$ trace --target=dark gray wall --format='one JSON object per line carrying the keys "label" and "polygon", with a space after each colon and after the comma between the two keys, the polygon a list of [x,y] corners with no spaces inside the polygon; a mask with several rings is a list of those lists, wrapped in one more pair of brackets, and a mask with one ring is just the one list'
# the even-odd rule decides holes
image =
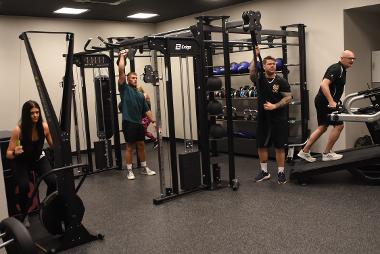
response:
{"label": "dark gray wall", "polygon": [[[357,58],[352,68],[348,70],[346,89],[345,95],[362,90],[368,89],[367,84],[371,85],[371,52],[380,48],[380,38],[378,25],[380,10],[374,7],[370,8],[357,8],[345,10],[344,15],[344,45],[346,49],[349,49],[354,51]],[[348,123],[345,125],[346,131],[346,148],[352,147],[358,137],[368,134],[368,131],[364,123]],[[366,101],[353,105],[358,107],[370,104]]]}

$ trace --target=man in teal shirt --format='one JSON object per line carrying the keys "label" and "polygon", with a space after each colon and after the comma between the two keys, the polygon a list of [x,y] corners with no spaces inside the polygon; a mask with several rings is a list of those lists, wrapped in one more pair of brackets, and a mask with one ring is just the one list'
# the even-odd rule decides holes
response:
{"label": "man in teal shirt", "polygon": [[127,177],[130,180],[136,179],[132,170],[133,150],[137,144],[137,150],[139,159],[143,168],[142,173],[148,175],[155,175],[156,173],[148,168],[146,164],[145,147],[145,130],[142,124],[142,118],[146,115],[155,127],[155,122],[153,119],[152,112],[150,111],[143,94],[137,90],[137,75],[135,72],[131,72],[125,75],[126,56],[127,51],[121,51],[119,55],[118,64],[119,75],[118,84],[121,97],[122,119],[122,127],[125,140],[127,144],[126,155],[127,168],[128,172]]}

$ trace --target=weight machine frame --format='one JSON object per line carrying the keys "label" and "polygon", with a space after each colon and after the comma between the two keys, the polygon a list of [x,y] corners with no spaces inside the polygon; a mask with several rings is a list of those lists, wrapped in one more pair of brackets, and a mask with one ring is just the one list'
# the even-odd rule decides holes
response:
{"label": "weight machine frame", "polygon": [[[166,69],[166,92],[168,116],[169,144],[171,173],[172,184],[171,188],[165,188],[161,184],[161,196],[152,200],[155,205],[181,196],[186,194],[205,189],[210,188],[211,181],[210,166],[210,162],[207,119],[206,89],[205,87],[206,81],[204,73],[204,63],[202,59],[201,46],[197,39],[186,37],[179,37],[173,38],[162,36],[147,36],[140,38],[130,38],[120,41],[116,44],[112,43],[108,43],[103,40],[105,47],[92,47],[92,49],[86,49],[90,42],[86,42],[85,51],[93,53],[104,51],[111,51],[115,49],[141,49],[144,51],[154,51],[159,52],[163,55]],[[196,110],[198,129],[198,148],[201,154],[201,167],[203,178],[203,185],[191,190],[185,191],[180,191],[178,181],[178,175],[177,154],[175,130],[172,81],[170,57],[184,57],[189,56],[193,57],[195,89]],[[153,62],[157,62],[157,54],[153,54]]]}
{"label": "weight machine frame", "polygon": [[[118,117],[116,113],[117,106],[116,93],[115,71],[114,68],[114,54],[112,50],[109,55],[86,52],[75,53],[73,57],[74,58],[73,63],[80,68],[80,72],[82,89],[82,103],[84,111],[84,120],[86,140],[86,152],[88,160],[88,174],[92,174],[115,169],[122,170],[122,160],[120,138],[120,130],[118,121]],[[87,92],[87,88],[85,74],[85,68],[107,68],[109,76],[111,91],[111,102],[114,114],[112,119],[113,123],[113,130],[115,157],[116,162],[116,166],[112,167],[108,167],[104,169],[95,170],[93,169],[91,141],[89,121],[88,113]],[[106,147],[108,147],[106,142]],[[107,154],[108,157],[108,151]]]}

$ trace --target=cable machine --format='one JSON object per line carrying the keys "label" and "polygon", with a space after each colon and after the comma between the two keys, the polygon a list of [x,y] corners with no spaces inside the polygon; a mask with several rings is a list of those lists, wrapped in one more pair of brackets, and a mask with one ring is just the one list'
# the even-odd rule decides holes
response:
{"label": "cable machine", "polygon": [[[104,54],[92,53],[88,51],[74,54],[74,64],[80,68],[80,73],[82,93],[82,97],[84,116],[84,121],[86,141],[86,152],[89,164],[88,173],[98,173],[107,170],[117,169],[121,170],[122,166],[122,160],[120,142],[120,135],[118,119],[116,112],[117,107],[115,75],[114,68],[113,52],[108,56]],[[92,160],[92,149],[88,109],[87,89],[85,69],[92,69],[94,87],[95,85],[97,135],[100,141],[94,142],[96,169],[95,171]],[[113,137],[114,145],[114,153],[112,153],[111,137]],[[114,156],[117,164],[113,167],[113,160]],[[104,72],[108,75],[103,75]],[[96,70],[98,75],[95,74]]]}

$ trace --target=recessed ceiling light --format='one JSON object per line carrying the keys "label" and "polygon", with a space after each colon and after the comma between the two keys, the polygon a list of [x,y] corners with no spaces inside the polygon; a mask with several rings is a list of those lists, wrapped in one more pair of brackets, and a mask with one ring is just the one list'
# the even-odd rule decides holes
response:
{"label": "recessed ceiling light", "polygon": [[54,12],[54,13],[63,14],[74,14],[74,15],[83,13],[89,10],[87,9],[82,9],[72,8],[64,7],[55,11]]}
{"label": "recessed ceiling light", "polygon": [[146,19],[151,18],[157,16],[158,16],[158,14],[150,13],[138,13],[131,15],[127,16],[127,18],[143,19]]}

